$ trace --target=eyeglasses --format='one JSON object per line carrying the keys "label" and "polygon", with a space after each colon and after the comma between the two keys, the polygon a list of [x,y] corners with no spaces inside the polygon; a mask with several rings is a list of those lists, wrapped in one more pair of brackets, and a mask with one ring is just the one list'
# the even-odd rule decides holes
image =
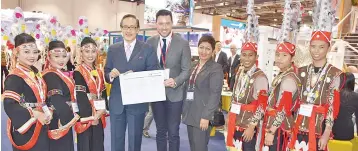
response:
{"label": "eyeglasses", "polygon": [[136,30],[138,28],[134,26],[124,26],[123,25],[122,30]]}

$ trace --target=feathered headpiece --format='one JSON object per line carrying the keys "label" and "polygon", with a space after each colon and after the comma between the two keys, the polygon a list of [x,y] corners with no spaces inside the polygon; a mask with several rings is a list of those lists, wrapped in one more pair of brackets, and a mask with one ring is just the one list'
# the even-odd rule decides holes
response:
{"label": "feathered headpiece", "polygon": [[301,20],[301,13],[300,9],[301,7],[299,2],[292,2],[292,0],[286,0],[285,3],[283,22],[281,28],[281,33],[278,39],[277,51],[280,52],[286,52],[292,55],[294,55],[296,46],[295,45],[297,33],[299,29],[299,24]]}
{"label": "feathered headpiece", "polygon": [[328,43],[330,43],[331,38],[331,34],[335,17],[335,9],[332,8],[332,0],[316,0],[315,2],[315,6],[313,10],[313,15],[312,15],[314,27],[313,25],[313,32],[311,37],[311,41],[315,40],[319,40],[324,41]]}
{"label": "feathered headpiece", "polygon": [[257,44],[259,35],[258,24],[258,18],[255,13],[254,8],[254,0],[248,0],[247,6],[246,10],[247,10],[248,17],[247,18],[247,28],[245,32],[244,38],[244,42],[242,45],[241,51],[250,50],[257,52]]}

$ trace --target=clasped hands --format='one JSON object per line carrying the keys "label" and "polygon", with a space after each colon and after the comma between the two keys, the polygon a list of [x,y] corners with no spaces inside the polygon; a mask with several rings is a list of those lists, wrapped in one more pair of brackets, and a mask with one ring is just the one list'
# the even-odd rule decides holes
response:
{"label": "clasped hands", "polygon": [[106,113],[106,110],[97,110],[96,113],[93,118],[94,118],[93,123],[92,121],[92,125],[98,125],[99,124],[99,120],[102,116],[102,115]]}
{"label": "clasped hands", "polygon": [[51,111],[51,115],[48,115],[48,117],[45,113],[35,110],[33,112],[34,119],[35,118],[43,125],[51,124],[50,123],[53,117],[52,114],[53,114]]}

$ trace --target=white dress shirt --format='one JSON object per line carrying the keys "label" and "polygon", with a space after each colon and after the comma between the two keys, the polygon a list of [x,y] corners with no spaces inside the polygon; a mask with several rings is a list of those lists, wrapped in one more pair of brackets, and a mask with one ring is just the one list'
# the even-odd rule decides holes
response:
{"label": "white dress shirt", "polygon": [[222,51],[220,49],[220,51],[216,53],[215,60],[215,62],[219,62],[218,61],[219,56]]}
{"label": "white dress shirt", "polygon": [[[124,40],[124,49],[126,49],[129,44],[130,46],[130,51],[131,53],[129,54],[132,54],[134,48],[136,43],[136,38],[133,42],[129,43],[128,42]],[[129,61],[130,56],[126,56]]]}
{"label": "white dress shirt", "polygon": [[[161,35],[158,43],[157,52],[158,61],[160,61],[160,58],[162,54],[161,46],[164,46],[163,40],[161,39],[166,39],[166,47],[168,51],[168,49],[172,39],[172,33],[173,35],[172,31],[167,37],[162,37]],[[167,56],[167,53],[166,54]]]}

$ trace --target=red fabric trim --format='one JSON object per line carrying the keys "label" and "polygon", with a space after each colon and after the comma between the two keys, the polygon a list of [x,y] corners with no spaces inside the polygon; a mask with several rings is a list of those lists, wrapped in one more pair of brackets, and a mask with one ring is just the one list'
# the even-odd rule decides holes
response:
{"label": "red fabric trim", "polygon": [[7,124],[7,134],[10,141],[12,145],[16,148],[20,150],[28,150],[32,148],[36,143],[38,139],[42,126],[38,120],[36,123],[36,124],[34,132],[29,141],[23,145],[20,146],[15,143],[11,134],[11,128],[12,126],[11,121],[12,120],[8,119]]}
{"label": "red fabric trim", "polygon": [[85,131],[92,125],[92,121],[87,122],[89,123],[85,123],[77,122],[74,127],[74,128],[77,134],[78,133],[79,134],[84,132]]}
{"label": "red fabric trim", "polygon": [[[233,147],[233,139],[234,133],[236,130],[236,116],[238,116],[234,113],[230,112],[228,114],[228,121],[227,142],[227,146],[229,146]],[[255,112],[258,106],[258,101],[256,100],[249,104],[245,105],[246,104],[241,105],[241,111],[248,111]]]}
{"label": "red fabric trim", "polygon": [[338,116],[339,111],[340,107],[340,93],[336,90],[334,90],[334,94],[333,107],[333,117],[335,120]]}

